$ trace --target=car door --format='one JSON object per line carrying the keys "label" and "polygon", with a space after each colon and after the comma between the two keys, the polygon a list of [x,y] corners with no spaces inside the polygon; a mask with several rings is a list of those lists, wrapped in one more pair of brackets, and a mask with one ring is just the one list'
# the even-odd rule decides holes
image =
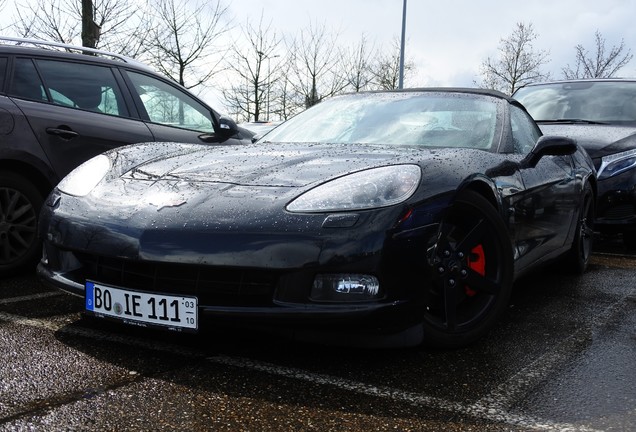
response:
{"label": "car door", "polygon": [[[576,214],[578,203],[575,199],[578,185],[571,156],[552,156],[546,155],[541,158],[535,166],[526,166],[522,163],[520,167],[520,173],[523,183],[523,192],[518,195],[513,207],[515,226],[515,238],[516,252],[519,258],[519,265],[523,267],[543,258],[553,252],[560,252],[565,244]],[[530,117],[518,107],[511,106],[511,126],[516,155],[525,157],[533,148],[540,135],[538,129]]]}
{"label": "car door", "polygon": [[140,71],[125,70],[124,74],[127,78],[127,82],[137,104],[140,113],[146,122],[156,141],[166,141],[200,143],[238,143],[238,139],[228,138],[227,134],[219,133],[218,120],[210,107],[204,104],[180,87],[151,75]]}
{"label": "car door", "polygon": [[9,93],[14,102],[24,114],[57,175],[61,178],[78,165],[96,155],[112,148],[131,143],[152,141],[153,135],[143,121],[132,117],[112,68],[106,66],[55,59],[44,59],[16,58],[13,67],[14,71]]}

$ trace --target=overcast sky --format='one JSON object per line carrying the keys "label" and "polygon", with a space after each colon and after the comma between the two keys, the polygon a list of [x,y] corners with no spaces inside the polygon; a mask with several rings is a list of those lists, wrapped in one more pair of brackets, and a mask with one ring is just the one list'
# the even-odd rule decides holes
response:
{"label": "overcast sky", "polygon": [[[594,36],[597,29],[606,40],[607,51],[624,40],[626,48],[636,53],[636,0],[437,0],[407,0],[406,40],[406,60],[415,63],[416,75],[407,78],[404,86],[471,86],[480,81],[479,69],[482,62],[489,57],[497,58],[500,40],[511,35],[517,23],[532,24],[538,37],[534,43],[535,50],[548,50],[550,62],[543,68],[556,79],[562,78],[562,68],[569,64],[575,66],[575,45],[581,44],[590,50],[595,50]],[[229,7],[227,18],[232,20],[231,37],[240,37],[240,27],[249,19],[252,24],[257,24],[262,13],[265,23],[272,22],[272,28],[282,35],[294,36],[311,24],[324,25],[330,34],[338,34],[340,46],[357,45],[363,34],[375,47],[389,46],[392,40],[399,37],[401,33],[403,0],[220,0]],[[0,0],[5,6],[0,17],[0,24],[7,24],[7,18],[13,16],[13,4],[27,4],[36,0]],[[636,77],[636,60],[632,60],[619,74],[624,77]]]}
{"label": "overcast sky", "polygon": [[[488,57],[496,57],[500,39],[508,37],[514,30],[517,22],[532,24],[538,37],[534,44],[536,50],[548,50],[550,61],[545,68],[556,78],[562,78],[561,69],[568,64],[575,66],[575,45],[581,44],[591,50],[595,48],[594,34],[597,29],[606,40],[607,50],[624,40],[627,48],[636,54],[636,0],[528,0],[524,1],[484,0],[407,0],[406,41],[406,57],[415,63],[418,75],[405,83],[409,86],[435,86],[439,85],[472,86],[475,80],[479,80],[479,65]],[[242,24],[247,19],[257,22],[263,10],[266,23],[271,19],[274,27],[282,32],[292,34],[314,22],[327,25],[327,29],[339,34],[342,42],[356,44],[363,33],[378,47],[401,35],[403,0],[229,0],[230,9],[236,24]],[[636,60],[620,71],[621,76],[636,77]]]}

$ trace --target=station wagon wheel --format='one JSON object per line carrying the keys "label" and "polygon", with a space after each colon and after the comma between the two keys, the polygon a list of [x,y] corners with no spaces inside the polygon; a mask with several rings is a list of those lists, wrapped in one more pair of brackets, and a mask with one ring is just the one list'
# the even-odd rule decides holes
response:
{"label": "station wagon wheel", "polygon": [[593,226],[595,215],[594,194],[592,188],[588,182],[584,187],[583,196],[574,239],[570,250],[566,258],[567,269],[576,274],[581,274],[586,270],[592,250],[593,238]]}
{"label": "station wagon wheel", "polygon": [[41,251],[37,235],[38,216],[42,205],[43,199],[38,190],[23,177],[12,173],[1,173],[0,178],[0,275],[5,276],[35,262]]}
{"label": "station wagon wheel", "polygon": [[444,217],[440,225],[436,244],[430,251],[429,262],[432,266],[433,282],[426,298],[423,325],[425,341],[448,347],[459,347],[474,342],[490,329],[508,305],[513,279],[513,262],[511,244],[504,223],[492,204],[476,192],[464,191],[459,196]]}

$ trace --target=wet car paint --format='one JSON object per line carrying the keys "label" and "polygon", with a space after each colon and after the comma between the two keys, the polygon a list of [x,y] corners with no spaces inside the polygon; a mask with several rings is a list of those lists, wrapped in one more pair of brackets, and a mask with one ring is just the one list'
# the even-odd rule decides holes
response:
{"label": "wet car paint", "polygon": [[[620,174],[604,179],[599,179],[598,186],[596,229],[608,234],[612,233],[631,232],[636,228],[636,170],[630,169]],[[636,127],[608,125],[597,125],[593,126],[579,125],[563,125],[541,124],[541,129],[547,134],[559,134],[573,138],[589,153],[597,170],[601,169],[601,158],[605,156],[636,148]]]}
{"label": "wet car paint", "polygon": [[636,83],[630,79],[609,78],[611,79],[589,79],[569,80],[531,84],[518,90],[513,96],[526,104],[544,133],[561,135],[573,138],[589,153],[599,174],[595,229],[606,234],[622,233],[627,245],[633,248],[636,244],[636,171],[633,164],[623,172],[609,177],[604,177],[601,158],[636,149],[636,111],[632,108]]}

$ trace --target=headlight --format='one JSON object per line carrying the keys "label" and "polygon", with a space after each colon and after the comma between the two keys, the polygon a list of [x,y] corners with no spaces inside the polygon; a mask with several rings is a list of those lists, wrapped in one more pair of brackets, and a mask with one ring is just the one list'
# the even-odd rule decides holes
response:
{"label": "headlight", "polygon": [[70,173],[58,184],[57,188],[62,192],[69,195],[78,196],[84,196],[90,193],[95,186],[104,178],[111,166],[110,159],[104,155],[99,155],[85,162]]}
{"label": "headlight", "polygon": [[602,158],[602,162],[597,174],[599,180],[609,178],[615,176],[636,166],[636,149],[631,150],[606,156]]}
{"label": "headlight", "polygon": [[376,168],[358,172],[335,179],[308,191],[294,200],[286,207],[289,212],[322,212],[358,210],[390,206],[401,202],[409,198],[415,191],[420,183],[421,171],[418,165],[395,165]]}

